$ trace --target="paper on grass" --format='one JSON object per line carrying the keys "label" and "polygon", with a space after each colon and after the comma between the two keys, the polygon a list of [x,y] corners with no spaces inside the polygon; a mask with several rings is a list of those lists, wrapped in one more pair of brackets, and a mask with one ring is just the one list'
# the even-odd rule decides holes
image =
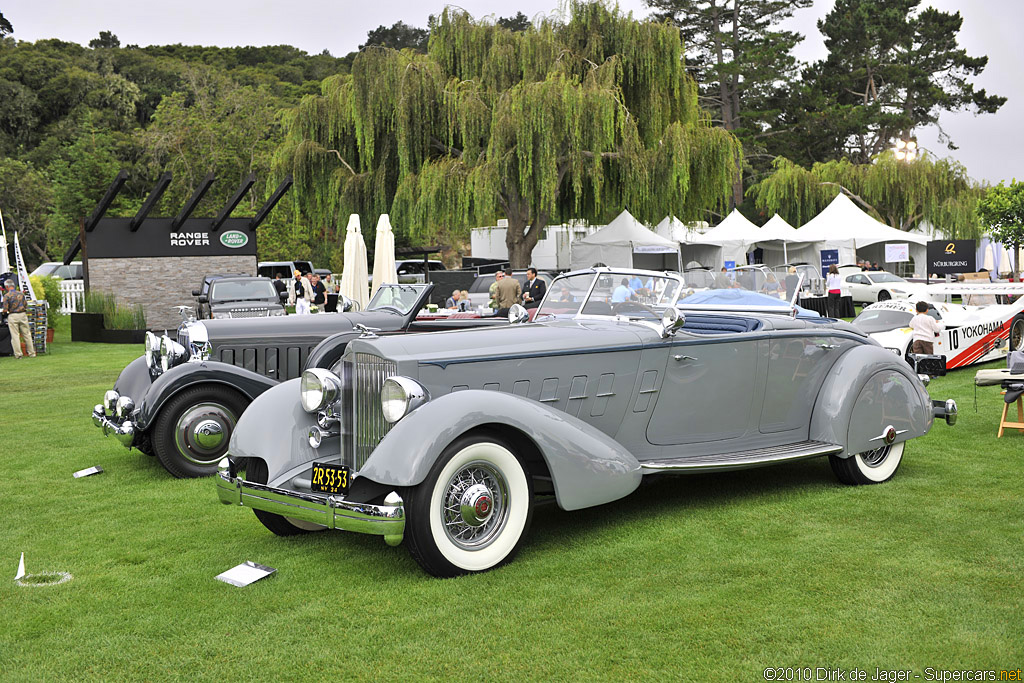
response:
{"label": "paper on grass", "polygon": [[20,560],[19,565],[15,578],[16,581],[20,579],[25,576],[24,552],[22,552]]}
{"label": "paper on grass", "polygon": [[73,478],[79,478],[89,476],[100,473],[104,471],[101,466],[94,466],[73,473]]}
{"label": "paper on grass", "polygon": [[239,587],[244,587],[275,572],[276,569],[250,561],[246,561],[216,576],[216,579]]}

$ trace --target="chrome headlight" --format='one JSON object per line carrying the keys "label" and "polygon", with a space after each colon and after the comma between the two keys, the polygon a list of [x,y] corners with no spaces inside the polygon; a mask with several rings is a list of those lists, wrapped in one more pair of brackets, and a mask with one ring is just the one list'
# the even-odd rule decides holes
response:
{"label": "chrome headlight", "polygon": [[395,423],[416,408],[426,402],[429,398],[427,391],[416,381],[406,377],[397,376],[386,379],[381,391],[381,404],[384,417],[390,423]]}
{"label": "chrome headlight", "polygon": [[886,349],[887,350],[893,353],[898,357],[902,357],[903,354],[901,350],[895,348],[885,347]]}
{"label": "chrome headlight", "polygon": [[303,409],[307,412],[314,413],[324,409],[329,405],[333,403],[340,397],[341,389],[341,379],[329,371],[321,368],[312,368],[304,371],[301,376],[300,383],[300,397]]}
{"label": "chrome headlight", "polygon": [[283,308],[281,309],[277,309],[271,310],[269,314],[272,317],[279,316],[283,316],[287,313],[286,312]]}
{"label": "chrome headlight", "polygon": [[169,336],[165,335],[160,339],[159,350],[159,365],[162,372],[165,372],[187,359],[187,354],[185,348],[180,344],[174,341]]}
{"label": "chrome headlight", "polygon": [[230,312],[220,311],[212,312],[211,317],[213,319],[229,319],[231,316]]}
{"label": "chrome headlight", "polygon": [[209,359],[212,353],[212,346],[209,340],[209,333],[203,322],[191,321],[182,323],[178,330],[178,340],[186,346],[186,352],[190,360],[197,361],[203,361]]}
{"label": "chrome headlight", "polygon": [[159,354],[160,340],[156,335],[148,331],[145,334],[145,353],[147,364],[151,369],[157,367]]}

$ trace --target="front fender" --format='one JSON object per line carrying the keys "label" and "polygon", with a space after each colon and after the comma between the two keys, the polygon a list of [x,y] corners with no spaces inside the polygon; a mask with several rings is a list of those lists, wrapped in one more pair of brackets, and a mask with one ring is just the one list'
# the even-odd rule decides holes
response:
{"label": "front fender", "polygon": [[898,432],[895,443],[927,434],[934,420],[931,400],[923,385],[903,359],[880,347],[872,344],[855,347],[841,357],[831,369],[820,391],[812,414],[809,439],[844,445],[841,457],[846,457],[882,446],[883,442],[877,439],[886,427],[893,426]]}
{"label": "front fender", "polygon": [[564,510],[573,510],[606,503],[626,496],[638,487],[642,476],[639,463],[622,445],[582,420],[534,401],[510,394],[480,390],[462,390],[433,399],[400,420],[382,440],[361,469],[359,475],[389,486],[412,486],[421,484],[445,448],[460,435],[474,428],[492,425],[517,428],[536,444],[551,473],[558,503]]}
{"label": "front fender", "polygon": [[137,405],[148,393],[152,384],[152,379],[148,364],[144,355],[130,362],[122,371],[115,382],[114,389],[119,395],[131,397]]}
{"label": "front fender", "polygon": [[272,387],[278,385],[278,381],[234,365],[217,361],[204,361],[202,362],[187,362],[169,369],[154,380],[143,397],[132,397],[138,407],[138,413],[135,421],[138,429],[144,431],[154,422],[162,407],[168,400],[181,391],[200,384],[217,384],[231,387],[246,396],[250,401]]}
{"label": "front fender", "polygon": [[244,411],[232,433],[228,451],[232,457],[241,458],[255,457],[265,461],[268,468],[268,484],[279,485],[278,478],[284,473],[299,465],[327,457],[311,447],[308,442],[308,430],[316,424],[314,415],[303,411],[299,397],[299,377],[281,383],[265,391]]}

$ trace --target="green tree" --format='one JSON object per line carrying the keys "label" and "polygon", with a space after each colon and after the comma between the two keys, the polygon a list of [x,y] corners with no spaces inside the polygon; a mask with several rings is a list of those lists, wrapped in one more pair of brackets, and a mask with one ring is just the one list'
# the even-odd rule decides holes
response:
{"label": "green tree", "polygon": [[93,49],[102,48],[120,48],[120,40],[116,35],[108,31],[101,31],[98,37],[89,41],[88,46]]}
{"label": "green tree", "polygon": [[0,158],[0,208],[9,239],[13,239],[14,232],[18,232],[20,243],[27,249],[26,259],[39,262],[48,260],[46,226],[53,199],[50,181],[29,164],[11,158]]}
{"label": "green tree", "polygon": [[[975,89],[971,81],[984,70],[988,57],[971,57],[957,44],[957,35],[963,23],[959,13],[945,13],[929,7],[919,11],[920,0],[838,0],[832,10],[818,25],[830,54],[807,70],[803,78],[811,91],[803,94],[804,102],[799,102],[810,113],[801,117],[800,136],[782,141],[793,148],[810,150],[810,158],[818,160],[846,156],[856,163],[866,163],[897,139],[911,137],[915,128],[937,124],[943,111],[971,110],[977,113],[994,113],[1007,99]],[[940,137],[953,149],[957,148],[939,126]]]}
{"label": "green tree", "polygon": [[518,11],[516,15],[511,17],[499,17],[496,22],[498,26],[514,32],[525,32],[531,25],[529,18],[523,12]]}
{"label": "green tree", "polygon": [[359,50],[363,50],[368,47],[381,47],[399,50],[409,48],[422,53],[426,51],[429,34],[428,30],[409,26],[400,20],[388,28],[382,25],[375,29],[368,32],[366,43],[359,45]]}
{"label": "green tree", "polygon": [[869,164],[855,164],[845,159],[814,164],[809,170],[781,157],[775,160],[773,173],[749,189],[757,208],[769,213],[778,213],[793,225],[800,226],[825,208],[842,191],[881,221],[897,229],[909,230],[925,220],[949,238],[970,238],[978,236],[978,222],[975,208],[981,191],[967,175],[963,166],[949,159],[936,160],[925,153],[910,162],[897,160],[891,151],[886,151]]}
{"label": "green tree", "polygon": [[[1021,245],[1024,245],[1024,183],[1013,180],[1008,186],[1001,182],[998,186],[989,188],[978,202],[977,211],[981,225],[988,230],[992,238],[1011,249],[1016,261]],[[1015,272],[1021,272],[1020,263],[1014,262]]]}
{"label": "green tree", "polygon": [[14,29],[9,20],[4,17],[2,13],[0,13],[0,38],[1,38],[12,33]]}
{"label": "green tree", "polygon": [[[779,132],[768,124],[779,117],[777,92],[791,90],[799,74],[792,50],[803,38],[799,33],[782,29],[779,24],[793,15],[796,10],[810,6],[812,0],[645,0],[656,12],[655,17],[667,20],[680,27],[685,40],[688,67],[700,85],[700,105],[709,110],[715,123],[734,133],[743,143],[749,173],[766,167],[765,140]],[[743,200],[743,179],[737,175],[733,188],[733,203],[740,204]]]}
{"label": "green tree", "polygon": [[627,206],[640,220],[655,221],[670,213],[688,220],[725,205],[741,148],[732,134],[712,126],[697,106],[695,82],[685,74],[679,30],[663,23],[639,22],[599,4],[574,3],[569,21],[545,18],[521,33],[471,19],[465,12],[447,9],[434,24],[427,56],[389,50],[365,50],[354,59],[351,77],[326,79],[322,96],[308,98],[287,117],[287,141],[278,153],[278,169],[294,173],[298,206],[314,225],[338,225],[351,211],[362,214],[364,226],[374,226],[377,215],[388,211],[404,240],[433,238],[447,230],[456,235],[505,215],[509,223],[506,242],[513,267],[528,266],[533,248],[549,220],[580,217],[599,222]]}

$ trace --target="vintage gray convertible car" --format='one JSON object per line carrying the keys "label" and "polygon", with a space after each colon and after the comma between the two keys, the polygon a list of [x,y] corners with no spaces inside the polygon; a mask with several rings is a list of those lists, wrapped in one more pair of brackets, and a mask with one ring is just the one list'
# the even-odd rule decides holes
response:
{"label": "vintage gray convertible car", "polygon": [[[750,312],[739,306],[676,307],[684,281],[676,274],[599,269],[572,273],[555,279],[533,322],[496,329],[384,338],[368,334],[351,341],[337,362],[270,389],[253,402],[238,424],[215,480],[222,503],[252,507],[260,521],[275,534],[289,535],[317,529],[338,529],[380,535],[392,546],[403,541],[426,572],[442,577],[487,570],[509,561],[524,541],[537,495],[553,494],[561,509],[578,510],[630,495],[647,475],[738,469],[827,455],[839,480],[852,485],[889,480],[901,462],[905,441],[927,433],[937,415],[955,421],[956,403],[931,401],[920,378],[901,360],[846,323],[822,318],[798,319],[785,304]],[[526,313],[515,306],[510,316],[522,322]]]}
{"label": "vintage gray convertible car", "polygon": [[[347,342],[371,327],[382,335],[494,325],[508,326],[505,319],[463,319],[416,321],[416,313],[427,303],[433,285],[385,285],[375,295],[365,311],[340,314],[184,321],[177,331],[177,341],[147,333],[146,353],[128,365],[93,411],[92,419],[105,435],[114,435],[122,444],[156,456],[168,471],[178,477],[211,476],[227,449],[228,442],[238,418],[254,398],[280,382],[297,377],[307,363],[331,365],[339,357]],[[325,339],[330,339],[321,352],[316,349]]]}

